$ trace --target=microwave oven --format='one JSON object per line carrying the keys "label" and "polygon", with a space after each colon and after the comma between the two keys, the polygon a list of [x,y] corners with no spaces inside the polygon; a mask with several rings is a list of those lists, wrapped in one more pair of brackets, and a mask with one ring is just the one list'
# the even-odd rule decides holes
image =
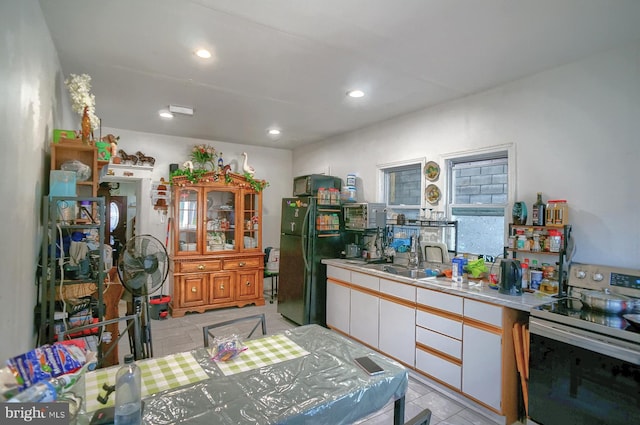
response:
{"label": "microwave oven", "polygon": [[346,230],[358,230],[373,229],[386,226],[386,204],[382,203],[351,203],[343,204],[343,212],[345,227]]}
{"label": "microwave oven", "polygon": [[293,183],[293,196],[315,196],[320,188],[330,189],[333,188],[340,190],[342,185],[342,179],[337,177],[319,174],[312,174],[310,175],[295,177]]}

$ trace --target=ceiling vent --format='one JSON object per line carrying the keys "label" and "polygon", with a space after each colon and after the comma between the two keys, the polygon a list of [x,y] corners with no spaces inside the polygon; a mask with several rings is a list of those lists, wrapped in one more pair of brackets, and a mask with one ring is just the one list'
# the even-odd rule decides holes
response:
{"label": "ceiling vent", "polygon": [[193,116],[194,112],[193,108],[187,107],[185,106],[169,105],[169,111],[174,114],[178,114],[190,116]]}

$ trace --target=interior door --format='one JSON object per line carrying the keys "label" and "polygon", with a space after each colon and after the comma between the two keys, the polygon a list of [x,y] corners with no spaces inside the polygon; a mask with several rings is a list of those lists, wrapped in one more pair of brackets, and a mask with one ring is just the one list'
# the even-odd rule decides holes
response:
{"label": "interior door", "polygon": [[109,223],[110,233],[114,240],[123,245],[126,243],[127,237],[127,196],[110,196],[109,206],[108,204],[109,216],[108,221]]}

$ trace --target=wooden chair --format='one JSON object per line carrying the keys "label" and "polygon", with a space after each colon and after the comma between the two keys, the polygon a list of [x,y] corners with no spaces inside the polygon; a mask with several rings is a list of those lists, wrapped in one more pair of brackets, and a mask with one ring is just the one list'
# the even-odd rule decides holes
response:
{"label": "wooden chair", "polygon": [[264,313],[261,314],[258,314],[225,321],[204,326],[203,327],[203,339],[204,347],[209,347],[209,337],[214,338],[216,337],[212,331],[213,329],[231,325],[238,323],[245,322],[250,322],[254,321],[255,324],[246,338],[246,339],[250,339],[253,335],[257,328],[261,325],[262,335],[267,335],[266,325],[266,321]]}
{"label": "wooden chair", "polygon": [[405,425],[429,425],[431,416],[431,411],[427,408],[422,411],[417,415],[404,424]]}

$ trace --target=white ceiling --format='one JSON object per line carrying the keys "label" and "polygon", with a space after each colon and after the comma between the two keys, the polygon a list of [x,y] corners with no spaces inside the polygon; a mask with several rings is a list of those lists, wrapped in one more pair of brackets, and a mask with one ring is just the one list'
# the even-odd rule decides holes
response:
{"label": "white ceiling", "polygon": [[[92,91],[96,98],[96,112],[105,126],[145,132],[256,145],[289,148],[316,141],[480,91],[611,48],[640,39],[640,0],[67,0],[39,0],[65,75],[87,73],[92,77]],[[160,119],[157,112],[171,104],[194,107],[195,117],[178,116],[170,121]],[[356,100],[347,98],[344,93],[355,86],[366,90],[368,96]],[[206,62],[192,54],[201,46],[210,49],[215,56]],[[266,135],[271,125],[283,129],[277,138]]]}

